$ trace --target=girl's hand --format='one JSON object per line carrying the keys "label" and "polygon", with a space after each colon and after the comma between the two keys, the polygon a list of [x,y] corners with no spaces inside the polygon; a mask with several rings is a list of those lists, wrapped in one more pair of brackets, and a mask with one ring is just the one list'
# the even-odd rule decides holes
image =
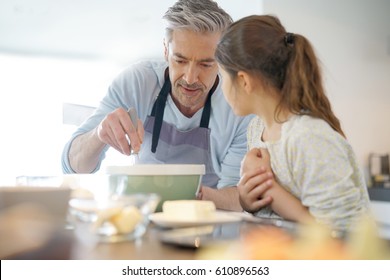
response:
{"label": "girl's hand", "polygon": [[242,174],[240,181],[237,186],[239,194],[239,198],[241,206],[245,211],[253,213],[257,211],[263,207],[270,204],[273,199],[269,196],[264,196],[264,194],[268,189],[272,187],[274,181],[272,172],[268,171],[263,167],[258,168],[254,168]]}
{"label": "girl's hand", "polygon": [[255,168],[262,167],[266,170],[268,171],[272,171],[271,168],[270,157],[269,152],[265,149],[258,148],[254,148],[247,152],[241,163],[241,167],[240,174],[241,176],[248,171],[253,169]]}

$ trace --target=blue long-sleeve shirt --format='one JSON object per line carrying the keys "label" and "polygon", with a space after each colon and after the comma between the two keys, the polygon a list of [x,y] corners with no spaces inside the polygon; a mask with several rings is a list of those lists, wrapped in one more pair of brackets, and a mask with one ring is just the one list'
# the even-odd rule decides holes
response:
{"label": "blue long-sleeve shirt", "polygon": [[[113,82],[110,86],[107,93],[92,116],[87,119],[75,132],[64,148],[62,156],[62,166],[64,173],[74,173],[69,163],[68,154],[71,143],[76,136],[83,134],[97,127],[106,115],[119,107],[127,109],[131,107],[135,107],[139,118],[144,122],[147,117],[151,113],[154,102],[164,83],[164,71],[168,66],[166,62],[154,61],[156,62],[140,62],[124,70]],[[247,127],[252,116],[244,117],[235,116],[229,105],[226,101],[223,95],[220,82],[212,96],[211,101],[212,107],[209,125],[210,131],[210,140],[211,156],[214,170],[220,179],[216,187],[235,186],[239,180],[239,171],[241,161],[246,152],[247,145],[246,136]],[[169,95],[164,113],[164,121],[175,125],[177,129],[185,131],[199,126],[202,113],[203,110],[199,110],[193,117],[188,118],[181,113]],[[98,165],[95,171],[99,169],[106,152],[109,147],[107,146],[100,156]],[[150,149],[150,147],[141,147],[141,149]]]}

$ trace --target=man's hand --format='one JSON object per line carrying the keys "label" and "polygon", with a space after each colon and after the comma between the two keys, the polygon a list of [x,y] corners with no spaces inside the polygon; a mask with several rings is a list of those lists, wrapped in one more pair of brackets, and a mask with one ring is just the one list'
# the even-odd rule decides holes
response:
{"label": "man's hand", "polygon": [[138,118],[138,131],[133,124],[127,111],[122,108],[118,108],[106,116],[99,125],[97,129],[97,134],[100,141],[111,146],[123,154],[130,155],[132,149],[135,153],[139,151],[143,140],[144,134],[144,130],[142,122]]}
{"label": "man's hand", "polygon": [[233,211],[242,211],[242,208],[239,202],[237,187],[233,186],[230,186],[219,189],[212,188],[207,186],[202,186],[200,191],[198,194],[197,198],[201,200],[209,200],[215,203],[217,209]]}

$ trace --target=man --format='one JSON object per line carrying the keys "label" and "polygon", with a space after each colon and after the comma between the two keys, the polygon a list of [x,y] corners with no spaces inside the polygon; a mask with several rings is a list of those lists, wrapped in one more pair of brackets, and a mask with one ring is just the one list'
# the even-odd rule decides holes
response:
{"label": "man", "polygon": [[[240,163],[246,151],[246,130],[249,119],[235,116],[223,97],[217,63],[214,58],[215,49],[223,31],[232,23],[231,17],[212,0],[178,0],[164,15],[167,25],[164,46],[165,62],[144,62],[136,64],[122,72],[112,83],[106,95],[93,115],[73,134],[71,139],[64,148],[62,159],[63,170],[67,173],[90,173],[98,170],[108,148],[112,147],[126,155],[130,155],[131,150],[138,152],[140,163],[159,163],[206,164],[206,173],[202,181],[201,199],[214,201],[218,209],[241,210],[236,187],[239,180]],[[132,123],[127,110],[132,107],[136,108],[138,115],[137,130]]]}

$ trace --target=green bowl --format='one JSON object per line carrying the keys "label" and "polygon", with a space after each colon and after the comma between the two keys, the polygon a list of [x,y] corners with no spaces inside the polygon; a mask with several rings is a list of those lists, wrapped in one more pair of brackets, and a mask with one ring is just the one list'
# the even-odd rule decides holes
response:
{"label": "green bowl", "polygon": [[130,166],[108,166],[105,173],[109,174],[110,186],[116,189],[116,193],[130,194],[139,193],[155,193],[159,195],[161,199],[156,211],[161,211],[163,202],[167,200],[188,200],[195,199],[200,188],[202,175],[205,174],[205,165],[175,164],[139,164]]}

